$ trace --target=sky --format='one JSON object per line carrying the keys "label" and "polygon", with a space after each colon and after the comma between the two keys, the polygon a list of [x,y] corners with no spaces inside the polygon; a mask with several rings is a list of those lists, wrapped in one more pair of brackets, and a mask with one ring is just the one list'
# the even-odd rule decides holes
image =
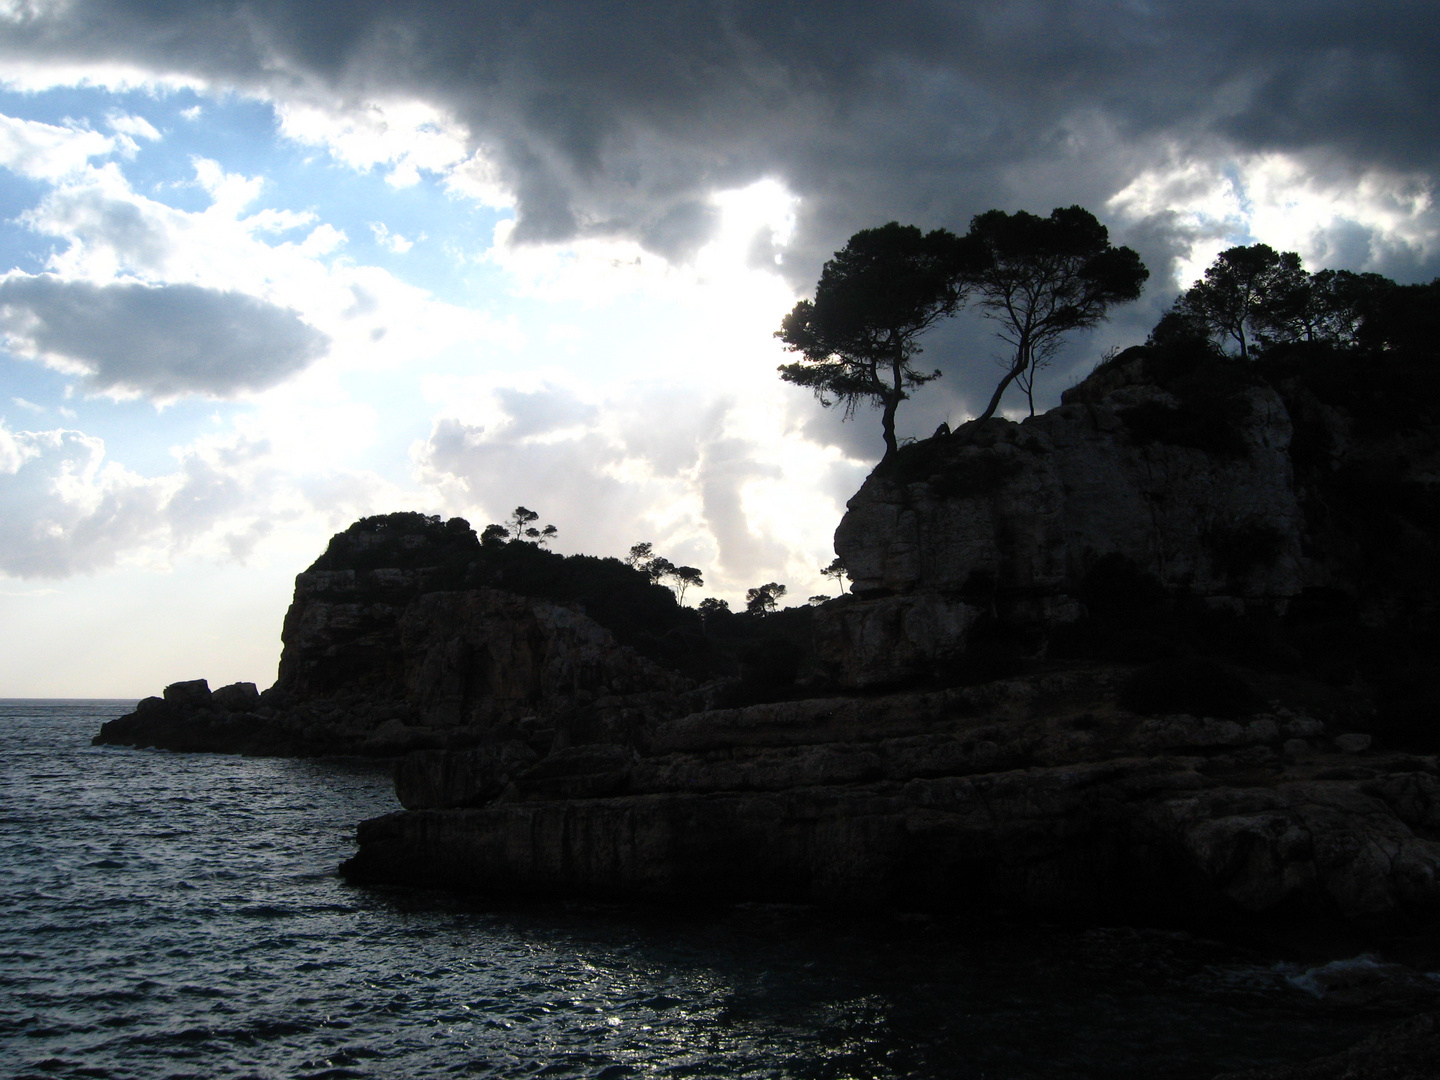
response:
{"label": "sky", "polygon": [[[554,550],[618,556],[640,540],[706,577],[687,603],[777,580],[798,600],[836,588],[820,576],[840,514],[883,450],[875,412],[848,422],[777,378],[779,322],[854,231],[892,221],[963,231],[975,213],[1084,205],[1151,269],[1145,296],[1074,339],[1037,382],[1037,405],[1050,406],[1110,349],[1140,342],[1165,306],[1226,246],[1263,241],[1321,267],[1376,271],[1408,283],[1440,275],[1440,214],[1434,202],[1440,143],[1440,9],[1422,0],[1009,0],[1002,2],[459,0],[0,0],[0,696],[145,696],[178,679],[272,683],[293,579],[356,517],[399,510],[468,518],[478,529],[524,504],[558,527]],[[981,315],[965,311],[927,337],[922,362],[945,373],[899,410],[899,434],[915,438],[978,412],[999,378],[1002,347]],[[1013,388],[1001,409],[1019,419],[1024,401]]]}

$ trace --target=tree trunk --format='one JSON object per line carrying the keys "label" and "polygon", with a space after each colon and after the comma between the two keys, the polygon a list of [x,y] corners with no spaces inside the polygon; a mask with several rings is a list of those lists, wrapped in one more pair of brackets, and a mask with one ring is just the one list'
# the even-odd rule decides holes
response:
{"label": "tree trunk", "polygon": [[882,461],[888,460],[897,450],[897,441],[895,433],[895,415],[899,402],[904,399],[903,386],[903,359],[900,352],[900,342],[892,330],[891,337],[891,363],[892,386],[889,392],[884,395],[882,417],[882,430],[886,448]]}
{"label": "tree trunk", "polygon": [[1023,346],[1017,352],[1017,357],[1013,366],[999,384],[984,412],[976,418],[976,422],[982,422],[991,418],[996,411],[1006,389],[1026,368],[1027,353]]}

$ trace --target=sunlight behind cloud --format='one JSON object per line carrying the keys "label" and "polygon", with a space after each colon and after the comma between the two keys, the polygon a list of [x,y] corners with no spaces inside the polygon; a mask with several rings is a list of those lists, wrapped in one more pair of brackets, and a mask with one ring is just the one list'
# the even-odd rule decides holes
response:
{"label": "sunlight behind cloud", "polygon": [[1132,222],[1163,215],[1171,215],[1190,243],[1188,253],[1178,261],[1174,287],[1185,288],[1197,279],[1220,251],[1237,244],[1264,242],[1279,250],[1296,250],[1312,270],[1328,266],[1359,270],[1384,270],[1391,261],[1412,262],[1432,258],[1440,247],[1440,221],[1426,177],[1383,170],[1333,171],[1292,155],[1272,153],[1235,158],[1186,158],[1173,151],[1167,163],[1144,170],[1106,203],[1111,212]]}
{"label": "sunlight behind cloud", "polygon": [[641,538],[703,570],[707,593],[739,601],[757,581],[785,579],[799,597],[820,586],[817,569],[832,559],[831,535],[842,511],[829,485],[815,482],[839,467],[852,485],[865,470],[835,447],[813,443],[790,415],[797,401],[775,374],[786,354],[772,335],[796,297],[775,267],[794,236],[798,199],[776,180],[715,193],[712,234],[688,261],[671,261],[633,242],[598,236],[556,245],[513,242],[514,221],[501,221],[483,263],[502,270],[515,298],[526,301],[523,377],[499,367],[483,375],[432,376],[423,385],[437,410],[430,438],[411,449],[420,476],[451,509],[476,521],[497,520],[517,501],[541,511],[561,526],[558,548],[616,555]]}
{"label": "sunlight behind cloud", "polygon": [[796,226],[796,214],[800,200],[776,180],[766,179],[743,188],[719,192],[712,196],[712,201],[720,211],[720,223],[714,239],[701,250],[698,264],[722,274],[733,273],[739,267],[751,267],[758,247],[769,256],[769,269],[780,262],[783,250],[793,239]]}

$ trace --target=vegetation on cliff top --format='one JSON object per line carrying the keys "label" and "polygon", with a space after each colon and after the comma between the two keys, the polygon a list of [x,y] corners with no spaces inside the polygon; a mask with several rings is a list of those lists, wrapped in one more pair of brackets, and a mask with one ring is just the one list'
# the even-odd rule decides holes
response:
{"label": "vegetation on cliff top", "polygon": [[918,337],[973,299],[986,318],[998,324],[997,336],[1013,351],[1006,370],[980,420],[991,417],[1012,381],[1023,388],[1033,416],[1035,372],[1046,366],[1066,334],[1099,324],[1114,304],[1137,299],[1149,272],[1132,249],[1112,246],[1106,227],[1080,206],[1054,209],[1048,217],[994,210],[975,216],[964,238],[940,228],[927,234],[895,222],[858,232],[824,267],[812,301],[798,302],[775,335],[802,359],[779,367],[782,380],[812,389],[823,406],[843,405],[845,419],[851,419],[859,403],[868,401],[881,409],[886,462],[898,451],[894,413],[910,391],[940,377],[940,370],[922,371],[911,362],[922,351]]}
{"label": "vegetation on cliff top", "polygon": [[[1325,271],[1308,275],[1296,256],[1231,250],[1217,260],[1217,270],[1176,301],[1143,344],[1110,356],[1064,398],[1069,403],[1095,402],[1125,383],[1156,385],[1170,393],[1173,403],[1150,402],[1120,411],[1129,441],[1190,447],[1221,458],[1243,456],[1253,387],[1270,387],[1284,403],[1293,433],[1288,451],[1305,514],[1306,557],[1321,562],[1330,584],[1306,589],[1282,615],[1215,611],[1191,596],[1171,595],[1118,555],[1101,559],[1077,587],[1087,613],[1081,622],[1042,634],[994,617],[979,625],[956,677],[965,680],[1017,673],[1039,658],[1104,660],[1141,665],[1129,701],[1178,709],[1181,697],[1201,709],[1206,696],[1188,693],[1200,660],[1243,671],[1259,686],[1294,688],[1297,678],[1337,700],[1364,700],[1375,711],[1366,723],[1384,746],[1440,750],[1440,660],[1436,605],[1440,598],[1440,492],[1430,475],[1440,436],[1440,282],[1401,286],[1378,275]],[[1003,486],[1028,444],[1025,425],[971,424],[959,432],[906,445],[875,471],[901,483],[925,482],[938,496],[982,498]],[[1257,527],[1219,523],[1196,540],[1237,578],[1273,556],[1284,538]],[[1221,312],[1226,276],[1257,267],[1253,281],[1233,289],[1244,305]],[[990,597],[1003,614],[1005,598]]]}
{"label": "vegetation on cliff top", "polygon": [[739,681],[725,695],[728,705],[784,696],[810,656],[808,606],[776,611],[774,601],[785,589],[774,583],[759,587],[772,602],[734,614],[722,602],[708,601],[699,610],[679,604],[676,593],[658,582],[671,577],[682,586],[699,583],[699,571],[656,556],[651,545],[635,545],[633,559],[552,553],[526,534],[534,521],[516,514],[517,529],[488,530],[481,541],[467,520],[404,512],[362,518],[334,537],[307,572],[388,569],[426,570],[428,589],[443,590],[486,587],[578,607],[629,646],[658,663],[699,680],[733,677]]}
{"label": "vegetation on cliff top", "polygon": [[[1129,440],[1193,447],[1221,457],[1246,453],[1241,433],[1251,387],[1270,386],[1287,405],[1293,428],[1290,456],[1309,516],[1305,529],[1330,567],[1334,585],[1306,590],[1282,616],[1227,614],[1165,591],[1118,557],[1100,560],[1078,587],[1088,615],[1078,624],[1041,636],[992,617],[977,628],[969,655],[954,675],[965,682],[1017,673],[1036,657],[1109,660],[1141,665],[1132,701],[1177,705],[1164,688],[1205,683],[1203,661],[1246,671],[1253,682],[1300,677],[1346,692],[1361,687],[1377,707],[1373,731],[1391,745],[1435,749],[1439,646],[1434,607],[1440,592],[1440,556],[1433,522],[1440,520],[1440,492],[1412,472],[1415,460],[1435,452],[1440,404],[1440,282],[1403,287],[1376,275],[1306,274],[1297,259],[1261,254],[1250,262],[1279,269],[1246,293],[1243,355],[1234,317],[1201,317],[1215,290],[1181,296],[1144,343],[1108,358],[1066,400],[1086,401],[1115,382],[1136,379],[1168,390],[1175,404],[1132,407],[1121,414]],[[752,590],[752,610],[734,613],[715,599],[687,609],[660,583],[669,569],[699,579],[639,544],[629,560],[547,552],[522,530],[491,530],[482,543],[464,521],[400,514],[363,519],[335,538],[312,570],[425,565],[439,588],[488,586],[580,606],[625,644],[697,679],[739,675],[727,704],[785,696],[808,667],[811,607],[773,610],[781,590],[775,582]],[[995,426],[1014,447],[1003,452],[990,448],[989,425],[968,425],[964,433],[903,446],[876,470],[908,482],[924,479],[944,497],[982,497],[1007,482],[1015,453],[1037,453],[1023,426]],[[1199,539],[1238,576],[1272,551],[1279,538],[1243,529],[1217,529]],[[1219,260],[1229,269],[1248,263],[1232,250]],[[1353,438],[1335,446],[1335,415]],[[1232,684],[1228,702],[1244,699]]]}

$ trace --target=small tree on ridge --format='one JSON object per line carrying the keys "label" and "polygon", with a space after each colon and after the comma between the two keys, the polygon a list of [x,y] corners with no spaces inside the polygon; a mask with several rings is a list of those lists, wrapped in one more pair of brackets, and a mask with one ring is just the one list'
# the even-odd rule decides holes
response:
{"label": "small tree on ridge", "polygon": [[917,227],[894,223],[859,231],[824,266],[813,301],[799,301],[774,335],[802,359],[779,367],[782,380],[811,389],[823,406],[844,405],[844,420],[852,419],[857,405],[864,401],[880,407],[886,459],[896,452],[895,411],[911,390],[941,376],[939,370],[925,372],[911,364],[921,350],[916,339],[926,330],[956,312],[964,302],[963,272],[972,266],[971,246],[943,228],[923,235]]}
{"label": "small tree on ridge", "polygon": [[482,531],[480,539],[484,543],[525,542],[542,547],[552,538],[558,534],[558,529],[552,524],[547,524],[542,528],[536,527],[534,523],[539,520],[539,514],[523,506],[517,506],[506,525],[491,523]]}
{"label": "small tree on ridge", "polygon": [[748,589],[746,596],[746,612],[753,615],[764,615],[775,611],[779,597],[786,595],[787,589],[785,585],[772,582],[757,587]]}
{"label": "small tree on ridge", "polygon": [[1266,328],[1267,320],[1288,305],[1294,305],[1309,281],[1295,252],[1279,253],[1264,243],[1247,246],[1237,246],[1223,251],[1205,271],[1203,277],[1182,295],[1179,306],[1206,325],[1214,335],[1237,342],[1241,359],[1250,360],[1250,337]]}
{"label": "small tree on ridge", "polygon": [[1049,361],[1066,333],[1100,324],[1113,304],[1137,299],[1149,273],[1133,249],[1110,245],[1107,228],[1082,207],[1055,208],[1047,218],[1021,211],[1010,215],[997,209],[975,216],[965,239],[984,252],[983,261],[965,279],[977,306],[1001,327],[996,334],[1013,349],[1007,371],[978,421],[993,416],[1007,387],[1020,379],[1034,416],[1033,382],[1035,371]]}

